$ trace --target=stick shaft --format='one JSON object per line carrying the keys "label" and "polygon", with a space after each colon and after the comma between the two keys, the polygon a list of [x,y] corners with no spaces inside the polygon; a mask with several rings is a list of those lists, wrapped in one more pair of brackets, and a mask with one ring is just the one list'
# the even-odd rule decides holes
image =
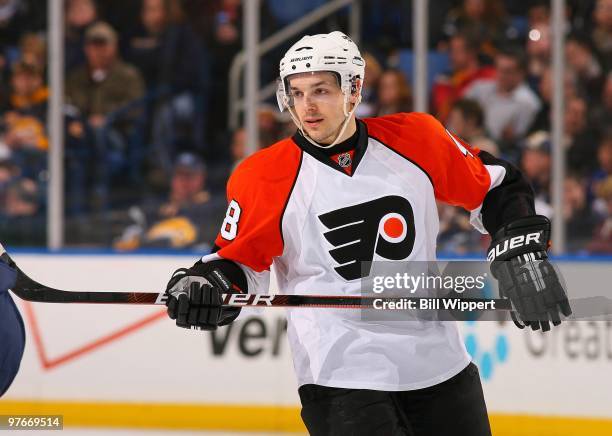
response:
{"label": "stick shaft", "polygon": [[[120,304],[165,305],[167,298],[166,292],[108,292],[86,291],[69,291],[52,288],[44,285],[30,278],[20,269],[0,245],[0,260],[6,263],[17,271],[16,283],[11,290],[20,298],[26,301],[52,303]],[[300,307],[323,308],[362,309],[373,308],[375,303],[390,302],[398,303],[415,300],[418,308],[419,301],[424,299],[431,300],[431,298],[407,297],[396,297],[345,295],[298,295],[276,294],[222,294],[223,305],[238,307],[252,306],[259,307]],[[510,302],[505,299],[475,299],[461,298],[462,301],[479,303],[494,301],[495,310],[511,310]]]}

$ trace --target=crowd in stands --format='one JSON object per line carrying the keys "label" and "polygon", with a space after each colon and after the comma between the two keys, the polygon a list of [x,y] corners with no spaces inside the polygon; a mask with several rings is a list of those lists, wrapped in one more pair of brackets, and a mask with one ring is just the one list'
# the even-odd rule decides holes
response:
{"label": "crowd in stands", "polygon": [[[230,171],[247,155],[245,128],[230,130],[228,120],[229,67],[242,48],[242,2],[238,0],[65,0],[64,57],[65,77],[64,148],[67,242],[73,245],[112,246],[122,251],[145,247],[204,248],[211,245],[225,211],[224,186]],[[506,159],[519,166],[534,188],[537,212],[555,219],[551,205],[551,107],[553,91],[551,10],[549,0],[437,0],[429,6],[429,109],[447,128],[477,148]],[[570,253],[612,253],[612,0],[566,0],[563,146],[567,162],[563,211]],[[46,83],[47,2],[32,0],[0,0],[0,240],[8,244],[45,245],[48,133],[46,122],[50,91]],[[366,75],[357,117],[368,117],[412,110],[412,2],[403,0],[362,0],[360,44],[366,60]],[[481,253],[489,241],[471,228],[469,213],[440,203],[439,251],[458,254]],[[261,38],[267,37],[322,4],[324,0],[261,0]],[[259,149],[295,132],[295,125],[268,100],[257,109],[260,132]],[[266,84],[276,78],[278,60],[288,45],[278,47],[261,59],[261,83]],[[347,8],[311,27],[309,34],[341,29],[347,31],[348,13]]]}

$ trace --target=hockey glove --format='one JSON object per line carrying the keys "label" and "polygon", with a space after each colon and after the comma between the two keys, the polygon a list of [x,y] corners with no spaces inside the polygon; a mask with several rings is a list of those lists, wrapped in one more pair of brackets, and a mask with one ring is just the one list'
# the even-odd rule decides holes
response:
{"label": "hockey glove", "polygon": [[166,288],[168,313],[170,318],[176,320],[176,326],[204,330],[216,330],[217,327],[231,323],[239,314],[240,308],[222,307],[222,294],[236,292],[233,288],[231,283],[219,269],[203,263],[198,263],[191,268],[180,268],[174,272]]}
{"label": "hockey glove", "polygon": [[550,221],[544,216],[536,215],[515,220],[498,231],[489,248],[487,257],[491,264],[491,272],[499,283],[500,296],[511,300],[513,310],[510,315],[518,328],[529,326],[534,330],[550,331],[549,320],[556,326],[561,323],[561,315],[568,316],[572,313],[565,290],[548,258],[547,252],[551,226]]}

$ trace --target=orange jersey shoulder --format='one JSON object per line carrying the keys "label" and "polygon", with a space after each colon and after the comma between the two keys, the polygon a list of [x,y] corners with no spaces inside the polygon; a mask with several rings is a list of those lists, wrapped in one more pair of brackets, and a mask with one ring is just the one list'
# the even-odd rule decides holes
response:
{"label": "orange jersey shoulder", "polygon": [[218,253],[221,257],[241,263],[256,271],[262,271],[268,269],[272,262],[273,257],[282,255],[283,241],[281,229],[282,216],[295,182],[301,162],[302,152],[291,139],[285,139],[250,156],[237,167],[228,181],[227,190],[228,210],[220,232],[215,242],[219,248]]}
{"label": "orange jersey shoulder", "polygon": [[436,197],[442,201],[472,210],[481,204],[490,186],[490,175],[478,157],[479,150],[471,147],[460,139],[448,132],[437,119],[427,113],[400,113],[380,117],[365,119],[369,136],[390,148],[422,169],[432,181]]}

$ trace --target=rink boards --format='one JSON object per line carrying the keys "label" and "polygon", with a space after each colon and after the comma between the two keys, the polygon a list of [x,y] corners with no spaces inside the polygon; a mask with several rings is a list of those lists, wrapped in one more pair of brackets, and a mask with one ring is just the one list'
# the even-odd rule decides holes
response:
{"label": "rink boards", "polygon": [[[64,415],[67,426],[114,426],[118,427],[284,431],[304,431],[299,416],[299,406],[282,309],[269,309],[244,314],[239,322],[213,333],[190,331],[175,327],[160,307],[32,304],[20,301],[19,306],[26,324],[28,342],[20,373],[6,397],[0,400],[0,414],[55,413]],[[612,434],[612,321],[581,321],[566,323],[546,335],[517,329],[512,323],[460,323],[466,343],[480,369],[488,405],[496,435],[519,435]],[[78,255],[17,254],[13,257],[29,275],[47,285],[63,289],[109,291],[159,291],[175,268],[193,263],[193,256],[139,255]],[[566,261],[563,265],[569,287],[610,287],[612,263],[604,260],[586,262]]]}

